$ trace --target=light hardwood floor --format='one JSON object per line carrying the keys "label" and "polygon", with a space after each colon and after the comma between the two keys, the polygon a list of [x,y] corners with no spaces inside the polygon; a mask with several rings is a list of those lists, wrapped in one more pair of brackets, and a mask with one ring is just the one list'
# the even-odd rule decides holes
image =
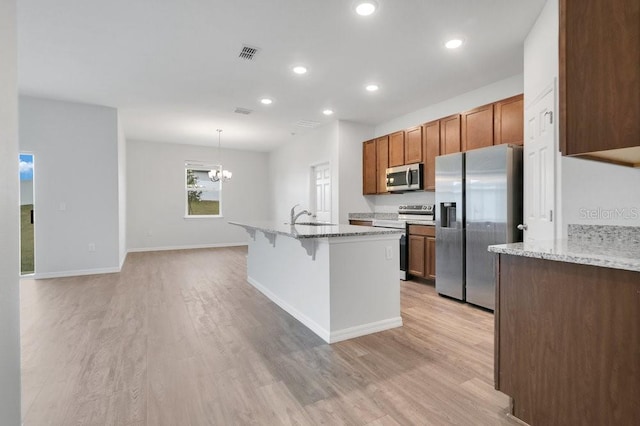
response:
{"label": "light hardwood floor", "polygon": [[121,273],[95,276],[21,282],[23,413],[24,425],[215,425],[255,424],[404,425],[514,425],[518,423],[505,417],[509,398],[493,389],[493,316],[489,313],[436,295],[433,286],[408,281],[401,284],[403,327],[331,345],[325,343],[246,282],[246,248],[228,248],[129,254]]}

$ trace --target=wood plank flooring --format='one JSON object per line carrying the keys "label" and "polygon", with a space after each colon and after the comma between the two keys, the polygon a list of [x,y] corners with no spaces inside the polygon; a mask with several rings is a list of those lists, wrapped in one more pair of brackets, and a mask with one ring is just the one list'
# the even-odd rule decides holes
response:
{"label": "wood plank flooring", "polygon": [[506,416],[509,398],[493,389],[493,314],[438,296],[431,285],[413,282],[401,283],[403,327],[331,345],[325,343],[246,282],[246,247],[129,254],[121,274],[42,280],[23,280],[21,284],[23,408],[24,425],[319,425],[517,425]]}

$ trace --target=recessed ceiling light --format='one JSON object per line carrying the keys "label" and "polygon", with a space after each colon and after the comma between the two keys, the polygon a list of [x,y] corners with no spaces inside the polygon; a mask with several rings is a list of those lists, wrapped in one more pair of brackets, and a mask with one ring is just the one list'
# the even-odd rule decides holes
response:
{"label": "recessed ceiling light", "polygon": [[329,116],[333,114],[334,113],[333,110],[329,109],[325,109],[324,111],[323,109],[323,114]]}
{"label": "recessed ceiling light", "polygon": [[368,84],[365,88],[366,90],[370,92],[374,92],[378,90],[379,90],[379,86],[375,84]]}
{"label": "recessed ceiling light", "polygon": [[364,0],[356,3],[355,10],[358,15],[364,16],[368,16],[372,14],[376,11],[377,7],[377,2],[373,0]]}
{"label": "recessed ceiling light", "polygon": [[307,73],[307,68],[303,66],[296,66],[293,68],[293,72],[300,75]]}
{"label": "recessed ceiling light", "polygon": [[463,44],[463,40],[459,39],[451,39],[445,43],[445,47],[446,47],[449,49],[455,49],[459,47]]}
{"label": "recessed ceiling light", "polygon": [[261,103],[265,105],[269,105],[272,104],[273,100],[269,98],[262,98],[260,101]]}

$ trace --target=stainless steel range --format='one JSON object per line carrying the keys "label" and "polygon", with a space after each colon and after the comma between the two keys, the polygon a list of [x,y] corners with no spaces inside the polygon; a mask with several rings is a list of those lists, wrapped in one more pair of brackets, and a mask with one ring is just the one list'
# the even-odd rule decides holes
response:
{"label": "stainless steel range", "polygon": [[407,229],[407,224],[413,224],[434,225],[434,205],[429,204],[427,205],[403,205],[399,206],[397,219],[374,219],[372,225],[375,227],[379,227],[399,229],[405,230],[400,239],[400,280],[407,280],[408,258]]}

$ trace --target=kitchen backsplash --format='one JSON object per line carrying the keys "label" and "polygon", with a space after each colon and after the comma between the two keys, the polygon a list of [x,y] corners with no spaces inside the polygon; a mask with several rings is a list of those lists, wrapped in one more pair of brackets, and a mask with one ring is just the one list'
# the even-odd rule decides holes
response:
{"label": "kitchen backsplash", "polygon": [[379,213],[397,213],[399,205],[435,204],[435,192],[423,191],[415,191],[399,194],[389,194],[372,196],[374,200],[374,212]]}
{"label": "kitchen backsplash", "polygon": [[625,247],[640,247],[640,227],[634,226],[591,225],[568,224],[568,239],[571,241],[589,243],[596,245],[604,244]]}

